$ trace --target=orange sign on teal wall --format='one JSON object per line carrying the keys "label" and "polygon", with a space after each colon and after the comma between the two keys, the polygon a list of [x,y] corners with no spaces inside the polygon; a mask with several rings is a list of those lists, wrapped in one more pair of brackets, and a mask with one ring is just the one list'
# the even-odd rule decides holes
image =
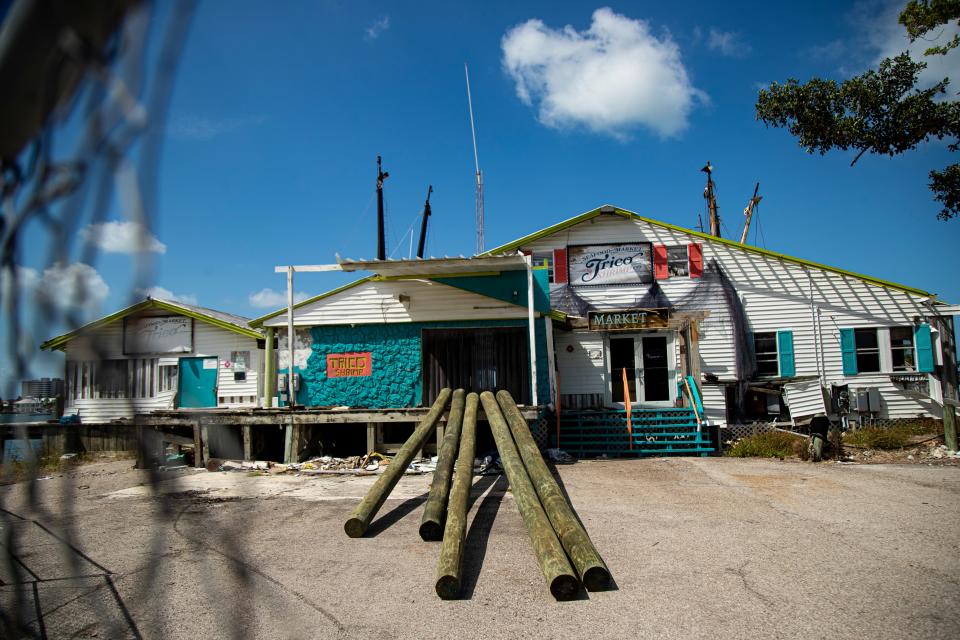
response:
{"label": "orange sign on teal wall", "polygon": [[360,377],[371,376],[372,370],[372,352],[355,352],[353,353],[335,353],[326,355],[327,367],[326,365],[327,378],[348,377]]}

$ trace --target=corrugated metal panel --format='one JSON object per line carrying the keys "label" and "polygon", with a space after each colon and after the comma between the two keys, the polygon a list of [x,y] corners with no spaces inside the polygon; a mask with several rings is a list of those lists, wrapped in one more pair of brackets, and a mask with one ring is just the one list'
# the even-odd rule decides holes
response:
{"label": "corrugated metal panel", "polygon": [[795,420],[801,418],[827,412],[822,389],[819,380],[808,380],[784,384],[784,400],[790,411],[791,418]]}
{"label": "corrugated metal panel", "polygon": [[[435,282],[416,280],[397,281],[370,281],[295,310],[295,325],[302,326],[415,322],[424,321],[503,319],[527,318],[526,308],[465,291]],[[265,326],[286,327],[287,319],[284,313],[265,322]]]}

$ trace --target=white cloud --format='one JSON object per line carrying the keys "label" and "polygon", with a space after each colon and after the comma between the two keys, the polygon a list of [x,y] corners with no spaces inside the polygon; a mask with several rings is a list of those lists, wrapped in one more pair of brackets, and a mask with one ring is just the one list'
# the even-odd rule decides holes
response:
{"label": "white cloud", "polygon": [[390,20],[389,16],[381,16],[371,25],[365,29],[366,39],[371,40],[375,40],[385,31],[390,28]]}
{"label": "white cloud", "polygon": [[[62,311],[72,310],[89,311],[96,311],[109,294],[109,286],[94,268],[84,263],[73,263],[66,265],[57,263],[41,272],[29,267],[16,267],[16,278],[19,289],[21,305],[30,304],[34,299],[48,304]],[[9,291],[9,273],[4,269],[3,283],[4,293]]]}
{"label": "white cloud", "polygon": [[111,222],[91,224],[80,230],[80,237],[86,242],[108,253],[116,253],[135,254],[143,252],[149,252],[162,254],[166,252],[167,247],[140,224],[132,221],[111,221]]}
{"label": "white cloud", "polygon": [[569,25],[561,29],[552,29],[536,18],[509,29],[502,39],[503,65],[515,83],[517,96],[527,105],[537,105],[539,121],[548,127],[561,128],[582,125],[592,131],[626,139],[629,130],[638,126],[647,127],[663,137],[674,136],[687,127],[689,114],[697,102],[706,102],[706,95],[694,87],[682,62],[679,48],[667,32],[659,38],[652,34],[648,23],[618,14],[606,7],[594,11],[590,28],[580,33]]}
{"label": "white cloud", "polygon": [[919,87],[927,88],[947,77],[952,78],[948,93],[955,94],[960,88],[960,47],[945,55],[924,56],[924,52],[931,47],[945,44],[960,32],[955,20],[947,25],[933,30],[923,38],[910,43],[905,28],[897,22],[904,3],[898,0],[894,2],[884,2],[879,8],[875,3],[859,5],[853,17],[854,24],[862,29],[869,49],[874,55],[871,66],[875,67],[883,58],[891,58],[905,51],[909,52],[913,60],[925,62],[928,66],[919,76]]}
{"label": "white cloud", "polygon": [[740,39],[740,34],[735,32],[723,32],[711,26],[707,40],[707,47],[711,50],[716,51],[724,56],[736,58],[741,58],[745,57],[751,53],[752,47]]}
{"label": "white cloud", "polygon": [[198,305],[198,301],[196,295],[192,294],[177,294],[161,286],[155,286],[145,289],[138,289],[138,294],[170,301],[179,302],[190,305]]}
{"label": "white cloud", "polygon": [[261,115],[232,117],[214,118],[190,114],[175,116],[168,127],[168,132],[174,137],[187,140],[207,141],[220,136],[240,130],[258,126],[266,122],[267,118]]}
{"label": "white cloud", "polygon": [[[248,295],[248,301],[251,306],[258,308],[274,308],[285,307],[288,303],[286,291],[279,291],[268,288],[265,288],[258,292]],[[311,297],[306,292],[294,292],[294,303],[298,303]]]}

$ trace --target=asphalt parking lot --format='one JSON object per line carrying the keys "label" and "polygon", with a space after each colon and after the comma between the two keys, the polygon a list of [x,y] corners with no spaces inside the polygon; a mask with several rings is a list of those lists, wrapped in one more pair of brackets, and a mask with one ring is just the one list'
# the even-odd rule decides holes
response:
{"label": "asphalt parking lot", "polygon": [[433,591],[438,543],[423,543],[416,534],[430,475],[404,477],[363,539],[347,539],[341,525],[374,479],[369,477],[252,476],[246,473],[179,472],[152,488],[145,472],[132,470],[130,460],[93,464],[35,483],[33,497],[28,482],[0,487],[2,538],[9,552],[0,570],[0,607],[8,620],[20,608],[37,637],[159,638],[236,637],[281,638],[821,638],[945,638],[958,636],[960,589],[960,466],[848,465],[714,458],[587,461],[558,468],[562,484],[614,576],[613,589],[557,603],[548,592],[504,477],[476,477],[467,548],[465,598],[442,602]]}

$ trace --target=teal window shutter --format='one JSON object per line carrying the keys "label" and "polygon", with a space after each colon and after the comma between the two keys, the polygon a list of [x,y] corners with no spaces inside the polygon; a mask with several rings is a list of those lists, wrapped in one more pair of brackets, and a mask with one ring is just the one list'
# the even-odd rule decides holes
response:
{"label": "teal window shutter", "polygon": [[793,335],[791,330],[782,330],[777,332],[777,340],[780,377],[794,377],[796,374],[794,352]]}
{"label": "teal window shutter", "polygon": [[856,354],[856,345],[854,329],[850,328],[842,328],[840,331],[840,338],[843,368],[844,375],[854,375],[858,373]]}
{"label": "teal window shutter", "polygon": [[917,354],[917,368],[918,372],[931,373],[934,369],[933,353],[930,324],[921,324],[915,328],[915,342]]}

